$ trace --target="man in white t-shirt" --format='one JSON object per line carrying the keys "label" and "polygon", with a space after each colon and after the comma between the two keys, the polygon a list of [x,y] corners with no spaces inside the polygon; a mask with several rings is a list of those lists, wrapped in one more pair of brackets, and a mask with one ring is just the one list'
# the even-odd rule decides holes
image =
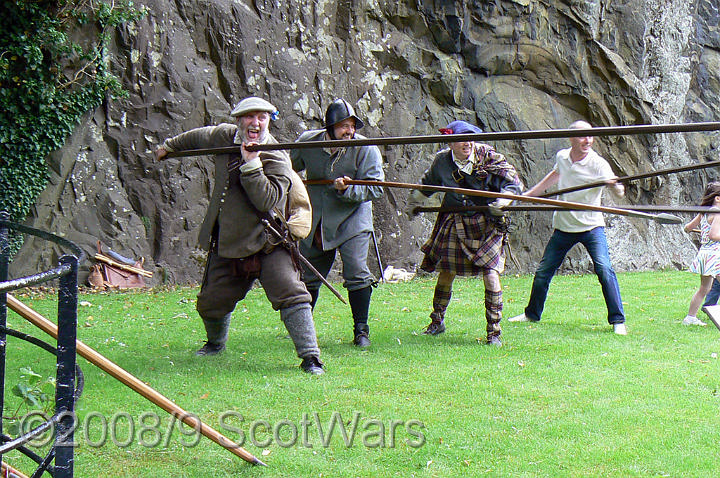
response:
{"label": "man in white t-shirt", "polygon": [[[510,318],[509,322],[535,322],[540,321],[551,280],[571,248],[578,243],[583,244],[590,255],[602,289],[608,311],[608,320],[616,334],[626,335],[625,317],[617,278],[610,261],[605,233],[605,221],[602,213],[597,211],[585,211],[559,210],[553,214],[553,233],[547,245],[534,277],[529,302],[523,314]],[[561,150],[557,153],[555,167],[542,180],[524,194],[528,196],[538,196],[557,184],[559,190],[602,180],[612,180],[616,178],[607,161],[596,153],[592,148],[594,138],[590,136],[570,138],[571,148]],[[596,206],[600,206],[603,187],[596,187],[563,194],[559,199]],[[618,183],[613,183],[608,186],[617,197],[624,196],[624,186]],[[584,121],[576,121],[569,127],[573,129],[589,129],[592,125]]]}

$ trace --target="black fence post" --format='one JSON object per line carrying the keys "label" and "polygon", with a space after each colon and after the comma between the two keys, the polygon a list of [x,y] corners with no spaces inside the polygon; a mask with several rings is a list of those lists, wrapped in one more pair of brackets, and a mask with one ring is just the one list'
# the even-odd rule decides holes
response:
{"label": "black fence post", "polygon": [[[0,413],[4,412],[4,391],[6,364],[6,335],[5,331],[7,319],[7,296],[4,292],[0,294]],[[8,228],[4,225],[0,223],[0,282],[7,281],[9,270],[9,239]],[[9,213],[5,211],[0,211],[0,221],[9,221]],[[3,433],[3,420],[0,418],[0,437]],[[0,455],[0,462],[2,459],[2,455]]]}
{"label": "black fence post", "polygon": [[77,300],[78,288],[77,284],[78,266],[78,258],[71,255],[66,255],[60,258],[60,264],[70,264],[71,272],[61,277],[58,301],[57,373],[56,402],[56,412],[61,413],[56,436],[55,478],[72,478],[74,461],[74,430],[77,422],[74,407],[76,352]]}

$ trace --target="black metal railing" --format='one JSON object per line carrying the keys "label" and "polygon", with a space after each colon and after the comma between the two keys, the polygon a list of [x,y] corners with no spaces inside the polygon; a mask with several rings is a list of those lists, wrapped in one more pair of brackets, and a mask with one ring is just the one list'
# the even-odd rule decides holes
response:
{"label": "black metal railing", "polygon": [[[76,244],[50,233],[9,221],[9,214],[0,211],[0,411],[4,410],[5,394],[6,348],[8,335],[25,340],[54,354],[57,358],[55,414],[46,421],[23,435],[14,439],[3,433],[3,424],[0,418],[0,458],[11,450],[18,450],[39,464],[32,477],[39,477],[46,472],[56,478],[72,478],[74,471],[74,411],[75,403],[81,392],[83,383],[82,375],[76,361],[77,293],[78,264],[85,258],[85,254]],[[57,347],[52,346],[32,336],[7,328],[7,292],[47,282],[58,278],[58,326]],[[34,236],[54,243],[74,253],[61,256],[58,267],[30,276],[9,280],[10,246],[9,235],[11,231]],[[55,441],[45,457],[40,456],[25,446],[36,437],[49,431],[54,431]]]}

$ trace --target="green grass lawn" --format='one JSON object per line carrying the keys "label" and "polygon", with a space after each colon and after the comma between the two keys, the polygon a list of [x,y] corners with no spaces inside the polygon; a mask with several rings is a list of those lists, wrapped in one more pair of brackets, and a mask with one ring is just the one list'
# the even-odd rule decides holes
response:
{"label": "green grass lawn", "polygon": [[[715,327],[690,327],[680,324],[699,281],[698,275],[673,271],[619,274],[629,334],[616,337],[607,323],[604,302],[595,276],[557,276],[553,282],[542,322],[534,324],[502,322],[504,348],[486,347],[482,280],[458,279],[446,318],[447,332],[439,337],[421,336],[431,308],[434,278],[424,278],[398,284],[382,284],[375,290],[371,307],[371,349],[362,352],[352,346],[350,310],[324,289],[315,312],[316,323],[327,374],[315,377],[303,374],[277,312],[272,310],[261,289],[254,289],[235,311],[227,351],[219,357],[197,358],[193,352],[203,344],[204,330],[193,306],[197,289],[81,295],[78,338],[229,438],[244,441],[244,448],[268,464],[268,468],[251,466],[209,440],[174,426],[165,412],[81,358],[86,384],[79,404],[75,476],[213,477],[468,476],[714,476],[720,467],[717,445],[720,439],[718,358],[720,333]],[[13,338],[8,338],[8,389],[24,365],[43,374],[54,374],[54,358]],[[503,277],[506,318],[521,312],[527,302],[532,276]],[[57,296],[19,293],[18,298],[54,321]],[[9,326],[41,336],[40,331],[9,310]],[[33,470],[16,454],[5,457],[22,470]],[[328,438],[332,420],[341,421],[348,435],[346,444],[339,423]],[[17,408],[18,398],[9,396],[5,410]]]}

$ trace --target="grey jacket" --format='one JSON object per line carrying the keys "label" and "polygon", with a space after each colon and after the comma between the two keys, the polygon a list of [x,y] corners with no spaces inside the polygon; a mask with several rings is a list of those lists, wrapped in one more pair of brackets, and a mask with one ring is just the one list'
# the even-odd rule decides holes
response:
{"label": "grey jacket", "polygon": [[[339,192],[331,185],[307,185],[313,210],[312,233],[303,241],[307,247],[311,244],[318,224],[322,219],[322,227],[321,231],[324,251],[334,249],[349,239],[361,233],[373,231],[372,200],[382,197],[383,189],[379,186],[369,186],[351,185],[344,192]],[[334,179],[344,176],[360,180],[384,180],[384,175],[380,150],[377,146],[344,147],[332,157],[324,148],[297,149],[291,150],[292,167],[297,171],[305,170],[307,179]],[[296,142],[313,141],[321,141],[325,139],[325,129],[304,132]],[[356,134],[356,138],[363,140],[363,136]]]}
{"label": "grey jacket", "polygon": [[[215,181],[207,212],[200,230],[198,240],[201,247],[209,249],[214,228],[217,223],[218,255],[227,258],[244,258],[262,250],[268,241],[267,233],[256,211],[264,213],[276,207],[284,214],[287,194],[291,183],[291,170],[288,155],[281,151],[261,152],[259,161],[245,163],[233,172],[228,171],[228,162],[233,158],[226,154],[213,156],[215,164]],[[191,130],[166,140],[162,147],[168,151],[210,148],[239,145],[235,141],[237,130],[237,125],[224,123],[217,126],[202,127]],[[270,134],[268,142],[273,143],[277,142]]]}

